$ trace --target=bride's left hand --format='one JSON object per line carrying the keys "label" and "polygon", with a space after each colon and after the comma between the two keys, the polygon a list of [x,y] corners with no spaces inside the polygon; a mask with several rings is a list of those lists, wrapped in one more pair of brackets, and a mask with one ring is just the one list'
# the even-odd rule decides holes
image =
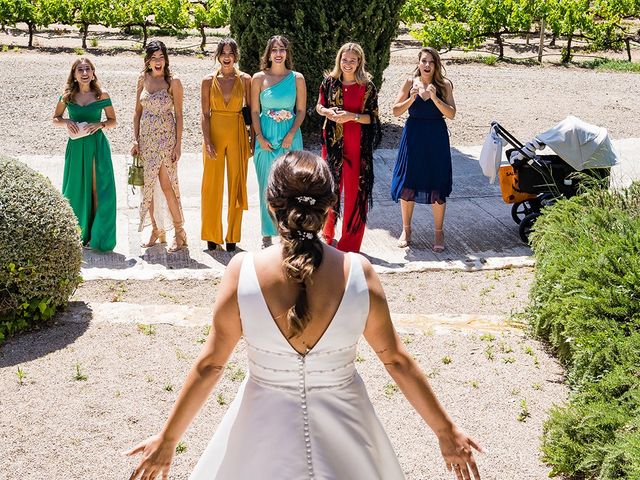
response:
{"label": "bride's left hand", "polygon": [[181,155],[181,147],[178,145],[176,145],[173,150],[172,153],[172,162],[176,162],[180,159]]}
{"label": "bride's left hand", "polygon": [[474,449],[479,452],[483,453],[482,449],[476,442],[461,431],[454,427],[452,430],[438,437],[441,453],[445,461],[446,466],[449,471],[453,471],[457,480],[480,480],[480,475],[472,450]]}
{"label": "bride's left hand", "polygon": [[128,457],[142,452],[142,457],[139,463],[130,476],[129,480],[143,479],[148,480],[154,480],[157,476],[163,480],[168,480],[170,468],[175,451],[175,443],[163,440],[159,435],[154,435],[143,441],[125,453]]}

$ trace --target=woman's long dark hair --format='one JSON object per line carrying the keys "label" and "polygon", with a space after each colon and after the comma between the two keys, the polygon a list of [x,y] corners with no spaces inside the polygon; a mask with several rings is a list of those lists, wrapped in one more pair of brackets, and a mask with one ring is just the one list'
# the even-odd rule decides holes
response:
{"label": "woman's long dark hair", "polygon": [[278,158],[273,164],[269,178],[266,197],[275,218],[283,250],[283,269],[288,279],[300,285],[300,289],[295,304],[287,313],[288,337],[292,338],[301,335],[311,319],[309,313],[306,285],[307,280],[320,265],[323,258],[323,245],[318,235],[323,227],[329,210],[337,200],[334,190],[333,179],[326,162],[316,155],[307,151],[292,151]]}
{"label": "woman's long dark hair", "polygon": [[171,85],[171,80],[172,76],[170,70],[169,63],[169,59],[166,48],[165,44],[161,41],[157,40],[153,40],[147,44],[145,51],[143,75],[149,72],[151,69],[149,65],[153,54],[158,51],[161,51],[164,57],[165,62],[164,73],[163,71],[164,78],[170,89]]}
{"label": "woman's long dark hair", "polygon": [[260,69],[263,70],[270,68],[272,63],[270,59],[271,50],[276,43],[280,43],[287,50],[285,62],[285,67],[290,70],[294,69],[293,68],[293,53],[291,43],[287,38],[281,35],[273,35],[268,41],[265,49],[261,58]]}

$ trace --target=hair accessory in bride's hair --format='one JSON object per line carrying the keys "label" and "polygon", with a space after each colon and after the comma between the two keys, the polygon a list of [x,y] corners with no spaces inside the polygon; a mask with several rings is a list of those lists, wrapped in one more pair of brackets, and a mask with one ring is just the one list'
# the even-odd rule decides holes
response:
{"label": "hair accessory in bride's hair", "polygon": [[308,231],[298,230],[296,233],[299,239],[302,240],[311,240],[315,237],[314,233]]}
{"label": "hair accessory in bride's hair", "polygon": [[299,197],[295,197],[298,202],[310,205],[314,205],[316,203],[316,199],[312,197],[308,196],[297,196]]}

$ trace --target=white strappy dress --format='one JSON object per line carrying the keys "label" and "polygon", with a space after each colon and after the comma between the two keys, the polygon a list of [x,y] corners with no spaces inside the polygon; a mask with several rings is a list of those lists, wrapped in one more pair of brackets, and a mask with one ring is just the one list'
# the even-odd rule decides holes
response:
{"label": "white strappy dress", "polygon": [[363,382],[355,368],[357,343],[363,332],[369,309],[369,293],[360,258],[355,254],[350,254],[349,273],[344,294],[333,319],[313,349],[304,356],[296,352],[283,335],[273,319],[262,294],[255,269],[253,255],[248,253],[242,261],[237,294],[243,332],[248,351],[249,373],[191,475],[190,480],[398,480],[405,478],[391,444],[371,404]]}

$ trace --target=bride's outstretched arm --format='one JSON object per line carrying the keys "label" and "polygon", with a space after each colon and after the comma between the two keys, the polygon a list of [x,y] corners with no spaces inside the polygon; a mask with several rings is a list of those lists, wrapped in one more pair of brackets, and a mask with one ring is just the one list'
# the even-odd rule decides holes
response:
{"label": "bride's outstretched arm", "polygon": [[404,347],[392,323],[386,298],[380,281],[372,266],[366,259],[362,259],[370,296],[370,309],[364,333],[365,338],[407,399],[434,432],[438,438],[442,455],[449,470],[453,470],[458,480],[471,479],[471,473],[478,480],[480,477],[475,460],[472,454],[472,449],[483,451],[472,439],[458,429],[437,399],[422,371]]}
{"label": "bride's outstretched arm", "polygon": [[212,326],[210,333],[199,355],[189,372],[174,406],[162,430],[157,434],[145,440],[127,452],[127,456],[142,453],[142,458],[130,478],[167,478],[176,445],[210,394],[222,375],[227,362],[242,334],[239,310],[237,300],[237,289],[242,255],[236,255],[231,261],[226,269],[214,304]]}

